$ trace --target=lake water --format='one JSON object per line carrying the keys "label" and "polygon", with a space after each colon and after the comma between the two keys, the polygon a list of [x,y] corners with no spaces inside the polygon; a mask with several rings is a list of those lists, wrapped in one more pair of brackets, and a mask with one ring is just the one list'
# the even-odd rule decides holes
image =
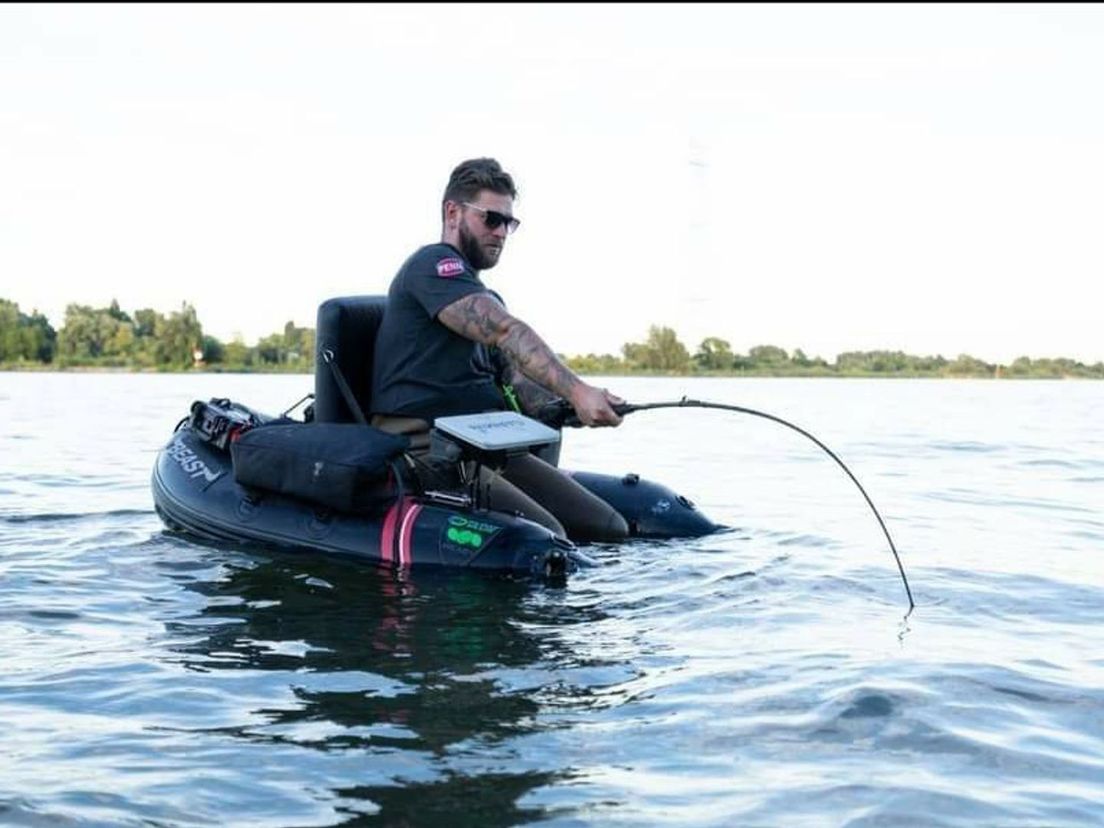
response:
{"label": "lake water", "polygon": [[886,540],[858,490],[835,463],[807,439],[763,419],[703,410],[638,412],[617,429],[568,431],[562,466],[614,473],[633,472],[670,485],[732,531],[702,539],[586,548],[601,564],[556,587],[420,572],[404,578],[334,559],[205,545],[166,533],[152,508],[149,479],[155,453],[194,399],[227,396],[274,414],[311,389],[309,376],[6,374],[0,384],[0,824],[33,826],[623,825],[760,826],[1099,826],[1104,818],[1104,382],[607,378],[600,381],[633,402],[695,398],[762,409],[807,428],[841,456],[877,504],[901,554],[918,607],[906,621],[907,600]]}

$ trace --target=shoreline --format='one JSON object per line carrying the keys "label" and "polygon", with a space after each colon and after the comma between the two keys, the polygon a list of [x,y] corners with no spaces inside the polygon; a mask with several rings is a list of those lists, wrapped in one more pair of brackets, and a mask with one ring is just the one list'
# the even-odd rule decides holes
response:
{"label": "shoreline", "polygon": [[[1100,381],[1103,377],[1068,374],[1028,376],[1007,373],[998,370],[994,373],[964,373],[960,374],[867,372],[815,372],[713,371],[691,372],[641,371],[623,372],[576,372],[580,377],[595,376],[620,378],[649,377],[731,379],[876,379],[897,380],[918,379],[941,380],[1038,381]],[[190,368],[186,369],[107,366],[61,366],[14,364],[0,364],[0,373],[113,374],[175,374],[282,375],[315,376],[313,371],[270,369]]]}

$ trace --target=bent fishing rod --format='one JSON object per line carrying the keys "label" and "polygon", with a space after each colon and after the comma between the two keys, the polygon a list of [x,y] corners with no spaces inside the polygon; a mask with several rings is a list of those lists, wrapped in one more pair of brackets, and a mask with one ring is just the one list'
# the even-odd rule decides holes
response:
{"label": "bent fishing rod", "polygon": [[[856,477],[838,456],[820,440],[804,429],[776,415],[746,407],[684,398],[680,400],[637,404],[627,403],[612,405],[613,410],[620,416],[640,411],[667,408],[704,408],[742,413],[772,421],[795,431],[812,441],[835,461],[855,484],[873,512],[886,538],[897,565],[909,603],[909,615],[914,610],[915,604],[900,556],[885,523],[870,497]],[[545,404],[537,414],[537,419],[553,428],[578,427],[582,424],[569,402],[561,399]]]}

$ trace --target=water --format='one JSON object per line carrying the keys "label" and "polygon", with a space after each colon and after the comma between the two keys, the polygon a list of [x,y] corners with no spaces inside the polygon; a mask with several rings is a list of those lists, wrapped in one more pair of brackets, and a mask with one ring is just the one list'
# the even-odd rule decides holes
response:
{"label": "water", "polygon": [[275,414],[310,389],[309,377],[0,373],[0,824],[33,826],[614,825],[777,826],[1076,826],[1104,824],[1104,439],[1099,423],[1104,383],[944,381],[602,379],[633,402],[690,397],[765,409],[811,430],[846,461],[878,505],[902,554],[918,607],[904,623],[905,593],[879,525],[850,479],[811,442],[768,421],[711,411],[654,411],[632,415],[619,430],[570,431],[562,465],[618,473],[632,471],[670,485],[734,531],[698,540],[587,548],[603,564],[556,588],[420,573],[404,579],[341,561],[203,545],[166,534],[152,509],[148,480],[155,454],[194,399],[225,395]]}

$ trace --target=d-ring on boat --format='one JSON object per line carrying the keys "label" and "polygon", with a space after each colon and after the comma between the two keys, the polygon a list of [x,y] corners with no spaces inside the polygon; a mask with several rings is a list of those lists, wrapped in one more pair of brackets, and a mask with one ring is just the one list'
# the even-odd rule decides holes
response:
{"label": "d-ring on boat", "polygon": [[[521,516],[488,509],[475,486],[466,482],[461,470],[476,465],[497,466],[514,452],[531,451],[558,465],[561,431],[511,411],[437,419],[431,433],[434,457],[457,473],[444,476],[453,486],[429,488],[405,452],[406,440],[359,423],[359,411],[370,411],[371,371],[376,335],[387,302],[383,295],[328,299],[318,310],[314,401],[301,420],[264,414],[228,398],[196,401],[156,457],[151,484],[155,508],[167,527],[205,540],[262,545],[290,550],[344,556],[393,567],[459,567],[538,577],[561,576],[590,560],[574,543]],[[698,537],[719,529],[685,497],[635,474],[616,475],[565,471],[624,516],[634,538]]]}

